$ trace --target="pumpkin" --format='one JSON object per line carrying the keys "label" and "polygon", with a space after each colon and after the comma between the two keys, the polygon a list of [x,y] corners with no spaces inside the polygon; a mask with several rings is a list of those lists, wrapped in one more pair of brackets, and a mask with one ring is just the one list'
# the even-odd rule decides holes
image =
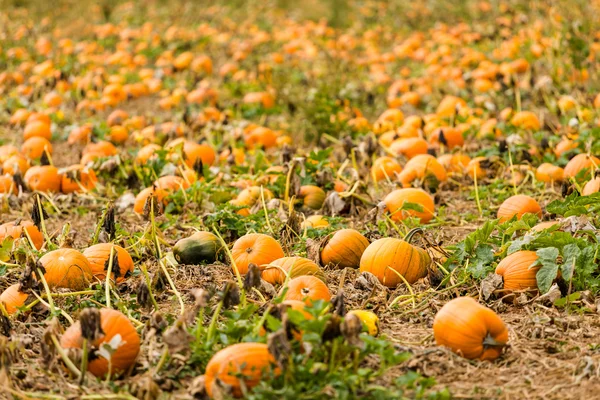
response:
{"label": "pumpkin", "polygon": [[442,127],[434,130],[433,134],[429,137],[429,141],[432,145],[439,146],[440,144],[445,146],[450,149],[457,147],[460,147],[464,145],[464,140],[462,132],[458,129],[454,127]]}
{"label": "pumpkin", "polygon": [[563,168],[554,165],[549,163],[543,163],[537,168],[535,176],[538,181],[550,183],[563,181],[564,177],[564,172]]}
{"label": "pumpkin", "polygon": [[273,198],[273,193],[269,190],[263,187],[261,196],[261,186],[250,186],[239,193],[236,199],[239,205],[243,205],[252,206],[259,201],[263,202],[262,201],[262,196],[264,196],[265,202]]}
{"label": "pumpkin", "polygon": [[583,171],[587,171],[584,174],[586,178],[590,179],[593,175],[593,171],[597,169],[600,165],[600,161],[597,157],[591,156],[587,154],[578,154],[570,160],[567,164],[564,169],[564,176],[568,178],[574,178],[578,175]]}
{"label": "pumpkin", "polygon": [[597,178],[592,179],[585,184],[582,191],[582,195],[586,196],[600,191],[600,177],[595,177]]}
{"label": "pumpkin", "polygon": [[137,154],[135,158],[136,164],[143,165],[154,159],[159,158],[156,152],[162,149],[160,145],[154,144],[148,144],[140,149]]}
{"label": "pumpkin", "polygon": [[513,195],[503,202],[497,212],[497,216],[500,220],[500,222],[505,222],[511,219],[513,216],[517,216],[517,219],[521,219],[522,216],[527,213],[536,214],[540,219],[542,216],[542,210],[538,202],[530,196],[524,195]]}
{"label": "pumpkin", "polygon": [[67,288],[75,290],[80,290],[88,287],[92,277],[92,270],[88,260],[83,254],[76,250],[68,248],[63,248],[48,252],[41,257],[39,261],[46,270],[44,276],[50,288]]}
{"label": "pumpkin", "polygon": [[457,110],[468,107],[466,101],[460,98],[450,95],[446,95],[439,104],[436,110],[436,114],[441,117],[450,117],[456,114]]}
{"label": "pumpkin", "polygon": [[108,263],[112,247],[114,247],[114,251],[113,253],[117,255],[118,263],[118,272],[117,269],[117,265],[113,265],[111,278],[114,282],[115,276],[117,276],[116,282],[120,283],[133,272],[134,267],[134,263],[129,253],[125,249],[120,246],[108,243],[101,243],[91,246],[84,250],[83,255],[88,259],[93,276],[101,281],[105,280]]}
{"label": "pumpkin", "polygon": [[252,149],[256,147],[260,147],[269,148],[276,146],[277,142],[277,134],[272,130],[268,128],[264,127],[255,127],[255,128],[244,134],[244,141],[247,148]]}
{"label": "pumpkin", "polygon": [[121,144],[126,142],[129,137],[129,134],[128,129],[120,125],[115,125],[111,127],[109,135],[110,141],[114,143]]}
{"label": "pumpkin", "polygon": [[317,210],[321,208],[325,200],[326,194],[320,187],[312,185],[304,185],[303,187],[302,185],[298,194],[298,199],[303,200],[303,205],[307,207],[312,209]]}
{"label": "pumpkin", "polygon": [[17,312],[19,307],[23,307],[25,304],[29,296],[27,293],[22,292],[20,284],[13,284],[4,290],[0,295],[0,303],[3,303],[6,310],[8,314],[13,314]]}
{"label": "pumpkin", "polygon": [[209,232],[200,231],[195,233],[189,237],[178,241],[173,248],[173,254],[178,263],[185,264],[191,264],[214,263],[217,259],[219,254],[222,250],[221,242],[217,236]]}
{"label": "pumpkin", "polygon": [[18,173],[22,175],[26,173],[30,167],[30,164],[27,158],[22,155],[18,154],[9,157],[3,162],[2,167],[3,172],[12,175],[14,175]]}
{"label": "pumpkin", "polygon": [[[431,258],[425,250],[412,245],[407,241],[395,238],[385,238],[374,241],[366,248],[360,260],[360,272],[369,272],[376,276],[381,283],[388,287],[393,288],[403,281],[398,275],[402,275],[407,282],[411,284],[428,275],[428,269],[431,264]],[[406,238],[410,240],[410,235]]]}
{"label": "pumpkin", "polygon": [[45,123],[41,121],[35,121],[26,124],[23,134],[23,139],[27,140],[33,137],[42,137],[48,140],[51,140],[52,134],[50,129],[50,125]]}
{"label": "pumpkin", "polygon": [[531,231],[535,232],[539,232],[544,230],[549,229],[555,226],[560,225],[560,221],[545,221],[537,224],[530,229]]}
{"label": "pumpkin", "polygon": [[281,284],[286,280],[286,272],[292,279],[301,276],[308,275],[315,276],[323,281],[327,281],[325,275],[322,269],[312,261],[306,258],[300,257],[283,257],[263,266],[265,267],[262,273],[262,279],[272,284]]}
{"label": "pumpkin", "polygon": [[67,142],[69,145],[82,144],[86,145],[90,142],[92,134],[92,125],[84,125],[79,127],[74,128],[69,134]]}
{"label": "pumpkin", "polygon": [[403,171],[398,175],[398,179],[404,187],[410,187],[411,183],[416,179],[425,180],[433,178],[439,182],[445,181],[447,178],[446,170],[445,169],[436,158],[428,154],[420,154],[409,160],[405,166]]}
{"label": "pumpkin", "polygon": [[447,172],[452,173],[464,173],[471,160],[469,156],[462,154],[445,154],[437,158],[438,162],[445,168]]}
{"label": "pumpkin", "polygon": [[559,157],[564,154],[576,149],[578,147],[577,143],[573,141],[566,138],[563,138],[555,147],[554,152],[557,157]]}
{"label": "pumpkin", "polygon": [[495,273],[503,277],[504,289],[508,291],[515,291],[533,289],[537,290],[537,282],[536,275],[541,266],[534,266],[538,260],[537,254],[533,251],[517,251],[504,258],[497,266]]}
{"label": "pumpkin", "polygon": [[373,180],[377,182],[386,179],[394,179],[396,176],[396,174],[401,172],[402,168],[396,160],[391,157],[381,157],[376,159],[371,169],[371,176]]}
{"label": "pumpkin", "polygon": [[29,159],[33,160],[41,158],[44,153],[52,154],[52,145],[46,138],[35,136],[28,139],[22,144],[21,149],[21,153]]}
{"label": "pumpkin", "polygon": [[313,215],[308,217],[301,223],[301,227],[302,229],[306,229],[310,228],[315,229],[324,228],[329,226],[329,223],[326,218],[322,215]]}
{"label": "pumpkin", "polygon": [[538,131],[541,129],[541,124],[537,116],[533,112],[527,111],[521,111],[514,114],[510,121],[510,123],[516,127],[527,130]]}
{"label": "pumpkin", "polygon": [[422,155],[427,153],[428,147],[427,141],[421,138],[417,137],[408,137],[399,139],[392,142],[389,149],[392,153],[398,155],[402,155],[410,159],[418,155]]}
{"label": "pumpkin", "polygon": [[273,375],[279,375],[280,371],[272,354],[270,353],[267,345],[262,343],[237,343],[229,346],[217,352],[210,360],[207,365],[205,373],[205,386],[206,392],[210,398],[215,398],[214,393],[214,386],[217,379],[225,385],[231,387],[233,396],[237,398],[243,397],[242,386],[250,390],[259,383],[263,377],[269,377]]}
{"label": "pumpkin", "polygon": [[97,182],[97,178],[95,173],[92,169],[79,164],[68,167],[66,170],[62,171],[61,186],[61,191],[66,194],[70,193],[88,191],[93,190],[96,186]]}
{"label": "pumpkin", "polygon": [[16,194],[18,193],[18,189],[16,185],[12,176],[8,174],[4,174],[6,175],[0,175],[0,194],[7,194],[11,193]]}
{"label": "pumpkin", "polygon": [[231,250],[231,255],[240,274],[245,274],[248,270],[249,264],[252,263],[261,267],[285,256],[280,244],[272,237],[262,234],[255,233],[251,234],[247,234],[239,238],[234,244]]}
{"label": "pumpkin", "polygon": [[45,114],[37,112],[34,112],[29,115],[26,121],[26,125],[29,125],[34,123],[35,122],[41,122],[48,126],[48,128],[51,124],[51,120],[49,116]]}
{"label": "pumpkin", "polygon": [[369,245],[369,241],[359,232],[353,229],[342,229],[332,234],[327,240],[320,253],[320,257],[322,265],[332,265],[339,269],[350,268],[358,268],[360,264],[360,260],[365,250]]}
{"label": "pumpkin", "polygon": [[446,347],[468,359],[493,360],[499,357],[503,348],[508,343],[508,331],[505,324],[495,312],[479,303],[471,297],[459,297],[445,304],[435,316],[433,326],[434,336],[437,345]]}
{"label": "pumpkin", "polygon": [[330,301],[331,295],[327,285],[320,279],[314,276],[308,275],[304,275],[292,279],[288,282],[287,289],[285,296],[285,300],[297,300],[305,302],[309,306],[311,306],[313,302],[319,300]]}
{"label": "pumpkin", "polygon": [[[100,324],[103,334],[96,340],[91,345],[96,351],[90,353],[88,360],[88,370],[97,377],[104,377],[109,373],[112,375],[120,375],[125,372],[133,366],[135,362],[140,349],[140,338],[135,328],[127,317],[118,310],[104,308],[100,310]],[[67,329],[62,336],[60,341],[61,347],[67,349],[72,348],[77,349],[81,349],[83,345],[83,340],[80,321],[77,321]],[[102,350],[102,346],[109,346],[114,349],[112,355],[108,356],[107,350]],[[110,370],[109,365],[108,357],[110,357]]]}
{"label": "pumpkin", "polygon": [[110,127],[117,125],[121,125],[129,118],[129,114],[125,111],[121,109],[116,109],[109,114],[107,118],[107,125]]}
{"label": "pumpkin", "polygon": [[8,236],[15,240],[21,237],[25,237],[27,235],[22,231],[25,230],[31,239],[33,243],[37,250],[41,249],[44,243],[44,238],[42,234],[38,228],[30,221],[21,221],[17,223],[17,221],[12,221],[0,225],[0,243],[4,241]]}
{"label": "pumpkin", "polygon": [[[391,192],[384,198],[383,202],[386,207],[386,211],[389,212],[392,220],[397,221],[403,220],[409,217],[416,217],[420,219],[421,223],[427,223],[433,218],[433,214],[435,210],[435,205],[432,197],[422,189],[410,188],[404,188],[402,189],[397,189]],[[422,211],[411,209],[402,209],[405,203],[410,203],[418,205],[422,207]]]}
{"label": "pumpkin", "polygon": [[43,166],[35,166],[28,169],[24,177],[24,182],[31,191],[50,192],[60,192],[62,178],[56,167],[49,165]]}
{"label": "pumpkin", "polygon": [[215,162],[216,156],[216,152],[209,145],[205,144],[199,144],[189,141],[185,141],[184,148],[183,147],[184,160],[188,167],[193,168],[197,161],[201,160],[203,165],[210,166]]}
{"label": "pumpkin", "polygon": [[117,148],[111,143],[107,141],[99,141],[99,142],[87,144],[83,150],[82,155],[91,154],[96,154],[100,158],[113,156],[118,154]]}
{"label": "pumpkin", "polygon": [[167,192],[173,192],[177,191],[181,189],[184,190],[190,187],[190,185],[184,178],[177,176],[169,175],[167,176],[163,176],[157,179],[153,184],[156,188],[164,190]]}
{"label": "pumpkin", "polygon": [[150,196],[155,196],[158,202],[162,202],[165,206],[167,203],[166,197],[168,196],[168,192],[162,189],[158,188],[149,187],[144,189],[136,196],[134,204],[134,212],[139,214],[143,214],[145,206],[147,201]]}
{"label": "pumpkin", "polygon": [[379,320],[378,316],[374,313],[370,311],[366,310],[352,310],[347,313],[348,314],[356,315],[361,321],[364,329],[369,335],[373,336],[377,336],[379,332]]}

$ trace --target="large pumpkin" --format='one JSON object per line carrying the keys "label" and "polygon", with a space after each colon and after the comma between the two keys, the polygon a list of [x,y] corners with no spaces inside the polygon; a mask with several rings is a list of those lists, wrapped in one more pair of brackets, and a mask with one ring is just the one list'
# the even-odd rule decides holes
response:
{"label": "large pumpkin", "polygon": [[[37,250],[40,250],[44,242],[44,238],[42,234],[38,228],[30,221],[21,221],[17,223],[17,221],[12,221],[0,225],[0,243],[8,237],[15,239],[29,235],[33,243]],[[22,231],[24,230],[28,233],[26,234]]]}
{"label": "large pumpkin", "polygon": [[538,260],[537,254],[533,251],[517,251],[504,258],[497,266],[495,273],[503,277],[504,289],[510,291],[515,291],[533,289],[537,289],[537,284],[536,275],[541,266],[533,266]]}
{"label": "large pumpkin", "polygon": [[49,165],[44,166],[35,166],[28,169],[24,176],[24,181],[25,183],[31,191],[50,192],[60,192],[62,178],[56,167]]}
{"label": "large pumpkin", "polygon": [[315,276],[323,281],[326,280],[324,272],[319,266],[309,259],[301,257],[282,257],[266,265],[262,273],[262,279],[272,284],[282,284],[285,280],[287,273],[292,279],[299,276],[308,275]]}
{"label": "large pumpkin", "polygon": [[305,302],[308,306],[312,305],[313,301],[322,300],[327,301],[331,300],[331,294],[326,284],[320,279],[314,276],[308,275],[303,275],[290,280],[287,286],[287,291],[285,295],[285,300],[296,300]]}
{"label": "large pumpkin", "polygon": [[407,282],[411,284],[426,276],[431,262],[431,258],[425,250],[414,246],[404,240],[393,238],[384,238],[375,241],[368,246],[361,257],[360,266],[360,272],[369,272],[375,275],[383,285],[393,288],[403,281],[398,275],[402,275]]}
{"label": "large pumpkin", "polygon": [[[427,223],[432,219],[435,208],[434,200],[430,195],[421,189],[411,188],[404,188],[392,191],[384,198],[383,202],[386,206],[386,211],[389,212],[392,220],[397,221],[403,220],[409,217],[418,217],[422,223]],[[419,205],[422,207],[422,211],[411,209],[402,209],[405,203],[411,203]]]}
{"label": "large pumpkin", "polygon": [[584,176],[590,179],[593,175],[593,171],[600,167],[600,161],[597,157],[591,156],[587,154],[578,154],[570,160],[567,164],[564,169],[564,176],[568,178],[573,178],[577,176],[580,172],[585,171]]}
{"label": "large pumpkin", "polygon": [[369,245],[369,241],[359,232],[353,229],[343,229],[334,233],[327,241],[321,251],[320,255],[322,266],[331,265],[341,269],[348,268],[358,268],[360,264],[360,260],[364,251]]}
{"label": "large pumpkin", "polygon": [[471,297],[460,297],[450,301],[439,310],[434,319],[433,328],[436,345],[447,347],[468,359],[493,360],[499,357],[503,347],[508,343],[508,332],[504,323],[496,313],[490,309],[481,305]]}
{"label": "large pumpkin", "polygon": [[249,264],[252,263],[260,267],[270,263],[285,256],[280,244],[272,237],[262,234],[254,233],[242,236],[235,242],[232,248],[231,253],[239,272],[244,275],[248,270]]}
{"label": "large pumpkin", "polygon": [[524,195],[515,195],[510,197],[503,202],[498,210],[497,215],[501,222],[505,222],[509,220],[516,215],[519,220],[524,214],[529,213],[534,214],[541,218],[542,216],[542,210],[538,202],[530,196]]}
{"label": "large pumpkin", "polygon": [[92,271],[88,259],[77,250],[66,248],[51,251],[42,256],[39,261],[46,270],[44,276],[50,288],[67,288],[75,290],[80,290],[88,287],[92,277]]}
{"label": "large pumpkin", "polygon": [[403,171],[399,174],[398,179],[404,187],[410,187],[412,182],[417,179],[424,180],[428,178],[433,178],[440,182],[447,180],[447,174],[445,169],[436,158],[428,154],[420,154],[409,160],[405,166]]}
{"label": "large pumpkin", "polygon": [[[88,371],[98,377],[103,377],[110,372],[111,375],[120,375],[129,369],[135,362],[140,349],[140,339],[136,330],[128,318],[120,312],[112,309],[105,308],[100,310],[100,322],[103,335],[91,344],[93,348],[99,349],[90,354],[88,365]],[[81,325],[78,320],[66,330],[61,339],[61,346],[66,349],[73,348],[82,348],[83,344],[83,339],[81,329]],[[109,371],[108,353],[109,354],[107,350],[102,350],[102,346],[111,346],[114,351],[111,356],[110,369]]]}
{"label": "large pumpkin", "polygon": [[[125,249],[120,246],[107,243],[100,243],[95,245],[91,246],[84,250],[83,254],[89,261],[92,273],[94,277],[100,280],[104,280],[106,277],[106,273],[109,259],[112,247],[114,247],[114,251],[113,253],[117,255],[118,263],[118,273],[117,282],[121,282],[134,271],[134,263],[129,253]],[[111,277],[114,280],[116,272],[117,266],[113,264],[112,268]]]}
{"label": "large pumpkin", "polygon": [[217,379],[224,384],[231,387],[233,396],[238,398],[243,396],[242,385],[247,389],[251,389],[258,384],[263,377],[269,377],[272,375],[279,375],[280,371],[272,354],[270,353],[267,345],[262,343],[239,343],[227,347],[221,350],[214,355],[209,362],[206,368],[205,375],[205,386],[207,394],[210,398],[214,398],[214,386]]}

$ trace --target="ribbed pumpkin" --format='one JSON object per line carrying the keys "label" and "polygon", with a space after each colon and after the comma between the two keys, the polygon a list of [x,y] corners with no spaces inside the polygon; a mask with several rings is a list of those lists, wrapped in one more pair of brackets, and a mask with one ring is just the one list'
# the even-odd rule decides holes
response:
{"label": "ribbed pumpkin", "polygon": [[[411,188],[404,188],[392,191],[384,198],[383,203],[385,203],[387,212],[389,212],[392,220],[399,221],[411,217],[416,217],[420,219],[422,223],[427,223],[433,218],[433,214],[435,210],[435,205],[432,197],[427,193],[421,189]],[[404,210],[402,208],[405,203],[413,203],[422,206],[422,211],[410,209]]]}
{"label": "ribbed pumpkin", "polygon": [[292,279],[301,276],[308,275],[315,276],[325,282],[326,278],[324,272],[319,266],[309,259],[301,257],[282,257],[264,266],[264,269],[262,273],[262,279],[272,284],[282,284],[286,278],[285,273],[287,273]]}
{"label": "ribbed pumpkin", "polygon": [[4,241],[8,237],[15,239],[22,237],[20,236],[26,237],[26,234],[22,231],[25,230],[31,239],[35,247],[39,250],[43,246],[44,240],[43,234],[40,231],[31,221],[21,221],[17,223],[17,221],[12,221],[0,225],[0,243]]}
{"label": "ribbed pumpkin", "polygon": [[[106,279],[106,270],[112,247],[114,246],[114,254],[117,254],[118,264],[118,275],[117,282],[120,283],[133,272],[134,267],[134,263],[129,253],[125,249],[120,246],[107,243],[101,243],[91,246],[84,250],[83,255],[88,259],[93,276],[101,281]],[[114,281],[117,266],[113,264],[112,269],[111,277]]]}
{"label": "ribbed pumpkin", "polygon": [[588,179],[592,177],[594,170],[600,167],[600,161],[597,157],[591,156],[587,154],[578,154],[570,160],[567,164],[564,169],[564,173],[565,177],[569,178],[573,178],[577,176],[580,172],[585,170],[588,171],[584,174]]}
{"label": "ribbed pumpkin", "polygon": [[88,287],[92,277],[92,271],[88,259],[77,250],[66,248],[51,251],[42,256],[39,261],[44,267],[46,271],[44,276],[50,288],[67,288],[75,290],[80,290]]}
{"label": "ribbed pumpkin", "polygon": [[497,215],[501,222],[506,222],[516,215],[518,220],[526,213],[536,214],[540,219],[542,216],[542,210],[538,202],[530,196],[524,195],[515,195],[510,197],[503,202],[498,210]]}
{"label": "ribbed pumpkin", "polygon": [[[127,371],[135,362],[140,349],[140,338],[135,328],[127,317],[120,312],[112,309],[105,308],[100,310],[100,322],[101,328],[104,334],[97,340],[90,344],[96,349],[100,349],[104,346],[108,345],[115,349],[111,356],[110,369],[108,360],[105,355],[108,351],[96,351],[90,355],[88,365],[88,371],[98,377],[104,377],[109,371],[111,375],[119,375]],[[83,344],[83,339],[81,329],[81,323],[77,321],[67,329],[61,338],[61,347],[66,349],[73,348],[82,348]]]}
{"label": "ribbed pumpkin", "polygon": [[404,187],[410,187],[412,182],[417,179],[423,180],[429,177],[434,177],[437,181],[442,182],[446,180],[447,178],[446,170],[439,162],[436,158],[428,154],[422,154],[416,156],[407,162],[403,171],[399,174],[398,179]]}
{"label": "ribbed pumpkin", "polygon": [[470,297],[459,297],[448,302],[439,310],[434,319],[433,328],[436,345],[446,347],[468,359],[493,360],[499,357],[503,348],[508,343],[508,331],[505,324],[494,311],[480,304],[474,299]]}
{"label": "ribbed pumpkin", "polygon": [[298,199],[303,200],[303,205],[307,207],[315,210],[319,210],[321,208],[326,197],[324,190],[317,186],[311,185],[305,185],[300,188],[298,195]]}
{"label": "ribbed pumpkin", "polygon": [[234,244],[231,250],[231,254],[240,273],[245,274],[248,270],[249,264],[253,263],[261,267],[285,256],[280,244],[273,238],[264,234],[252,233],[254,234],[247,234],[239,238]]}
{"label": "ribbed pumpkin", "polygon": [[332,234],[322,248],[320,255],[322,266],[331,265],[341,269],[348,268],[358,268],[360,264],[360,260],[365,250],[369,245],[369,241],[359,232],[353,229],[342,229]]}
{"label": "ribbed pumpkin", "polygon": [[222,250],[221,242],[217,236],[209,232],[200,231],[193,234],[190,237],[179,240],[175,245],[173,249],[173,253],[176,260],[182,264],[192,264],[211,263],[215,262],[219,254]]}
{"label": "ribbed pumpkin", "polygon": [[428,268],[431,264],[431,258],[425,250],[414,246],[408,242],[400,239],[392,238],[384,238],[375,241],[368,246],[361,257],[360,266],[360,272],[369,272],[375,275],[381,283],[388,287],[394,288],[403,281],[398,275],[402,275],[408,283],[413,283],[426,276],[428,272]]}
{"label": "ribbed pumpkin", "polygon": [[385,179],[389,179],[393,181],[396,177],[396,173],[400,173],[402,170],[402,168],[398,162],[394,158],[385,156],[376,159],[371,169],[371,175],[373,180],[377,182]]}
{"label": "ribbed pumpkin", "polygon": [[554,165],[549,163],[543,163],[537,168],[535,176],[538,181],[545,182],[561,182],[564,178],[564,172],[563,168]]}
{"label": "ribbed pumpkin", "polygon": [[0,296],[0,302],[3,303],[6,310],[9,314],[13,314],[18,311],[18,307],[24,306],[29,296],[28,294],[23,292],[19,289],[22,287],[18,283],[10,286],[4,290]]}
{"label": "ribbed pumpkin", "polygon": [[331,300],[331,294],[326,284],[320,279],[314,276],[308,275],[303,275],[290,280],[287,286],[287,291],[285,295],[285,300],[297,300],[305,302],[308,306],[312,305],[313,301],[322,300],[327,301]]}
{"label": "ribbed pumpkin", "polygon": [[227,347],[217,352],[211,359],[206,367],[205,376],[205,386],[206,392],[210,398],[214,398],[214,386],[217,379],[226,385],[231,387],[233,396],[237,398],[243,397],[242,382],[245,388],[251,389],[259,383],[263,377],[269,377],[273,375],[279,375],[280,371],[272,354],[270,353],[267,345],[262,343],[238,343]]}
{"label": "ribbed pumpkin", "polygon": [[600,191],[600,177],[595,177],[597,178],[592,179],[585,184],[582,191],[582,195],[586,196]]}
{"label": "ribbed pumpkin", "polygon": [[56,167],[49,165],[44,166],[35,166],[28,169],[24,176],[24,181],[25,183],[31,191],[50,192],[60,192],[62,178]]}
{"label": "ribbed pumpkin", "polygon": [[537,262],[538,258],[537,254],[533,251],[517,251],[504,258],[497,266],[495,273],[503,277],[504,287],[505,290],[514,291],[533,289],[537,289],[537,284],[536,275],[541,266],[532,266]]}

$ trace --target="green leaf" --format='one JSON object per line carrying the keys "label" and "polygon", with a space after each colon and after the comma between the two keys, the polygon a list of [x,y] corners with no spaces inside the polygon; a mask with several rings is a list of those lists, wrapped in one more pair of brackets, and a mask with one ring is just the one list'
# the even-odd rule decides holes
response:
{"label": "green leaf", "polygon": [[419,212],[423,212],[424,210],[423,206],[421,204],[408,202],[404,202],[402,205],[401,210],[413,210]]}
{"label": "green leaf", "polygon": [[9,236],[9,237],[5,238],[1,245],[0,246],[0,261],[6,262],[10,260],[13,246],[14,240],[13,238]]}
{"label": "green leaf", "polygon": [[480,279],[487,275],[491,268],[490,267],[494,259],[494,254],[493,249],[490,245],[486,244],[481,244],[475,249],[475,253],[474,257],[470,258],[469,270],[474,278]]}
{"label": "green leaf", "polygon": [[564,247],[562,252],[564,261],[561,267],[561,272],[562,276],[565,281],[569,281],[571,280],[577,263],[582,253],[578,246],[575,244],[569,244]]}
{"label": "green leaf", "polygon": [[555,301],[554,305],[558,307],[564,307],[567,303],[568,302],[572,302],[580,299],[581,295],[581,293],[580,292],[576,292],[564,297],[560,298]]}
{"label": "green leaf", "polygon": [[548,292],[553,282],[557,275],[559,267],[556,261],[560,251],[554,247],[549,247],[547,248],[539,249],[536,253],[538,257],[538,261],[536,265],[541,265],[541,267],[536,274],[536,278],[540,292],[544,293]]}

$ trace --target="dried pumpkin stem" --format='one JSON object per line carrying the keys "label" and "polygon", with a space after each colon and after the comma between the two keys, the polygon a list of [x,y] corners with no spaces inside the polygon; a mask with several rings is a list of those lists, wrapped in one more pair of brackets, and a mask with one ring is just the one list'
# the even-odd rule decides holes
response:
{"label": "dried pumpkin stem", "polygon": [[[70,315],[63,310],[55,306],[54,305],[54,310],[59,312],[70,324],[74,324],[74,321]],[[52,310],[52,308],[49,303],[42,299],[38,294],[33,291],[32,292],[35,297],[36,297],[37,301],[41,303]],[[102,304],[99,305],[103,306]]]}
{"label": "dried pumpkin stem", "polygon": [[64,350],[61,346],[57,338],[54,334],[51,334],[50,337],[54,345],[57,352],[70,372],[74,374],[78,378],[80,378],[82,373],[75,365],[72,361],[66,354]]}
{"label": "dried pumpkin stem", "polygon": [[48,304],[50,308],[52,314],[54,314],[56,310],[47,281],[46,281],[45,277],[40,268],[37,268],[38,277],[41,281],[44,287],[48,300]]}
{"label": "dried pumpkin stem", "polygon": [[106,307],[110,309],[111,307],[111,296],[110,292],[111,282],[112,266],[113,268],[114,250],[115,248],[113,244],[110,251],[108,266],[106,274],[105,288],[106,306]]}
{"label": "dried pumpkin stem", "polygon": [[36,197],[36,206],[38,209],[40,220],[41,229],[44,237],[47,242],[47,243],[51,243],[50,238],[47,232],[46,228],[44,215],[44,211],[39,194],[37,194]]}

